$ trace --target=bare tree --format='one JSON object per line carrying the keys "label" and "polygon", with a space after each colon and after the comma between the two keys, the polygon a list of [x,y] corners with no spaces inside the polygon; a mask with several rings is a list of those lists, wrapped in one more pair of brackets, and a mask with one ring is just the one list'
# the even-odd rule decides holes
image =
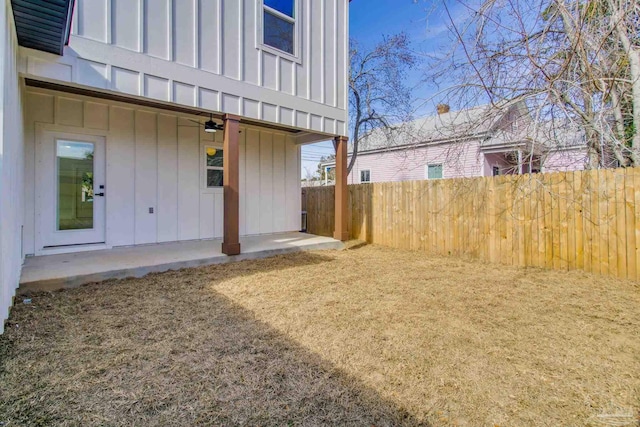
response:
{"label": "bare tree", "polygon": [[406,34],[403,33],[388,37],[383,37],[382,41],[370,50],[365,49],[355,40],[350,40],[350,73],[349,86],[350,118],[352,142],[352,153],[347,172],[350,173],[355,163],[362,138],[375,128],[391,128],[395,124],[405,122],[410,119],[413,105],[412,89],[407,84],[407,71],[417,63],[417,57],[411,49]]}
{"label": "bare tree", "polygon": [[[632,128],[630,132],[631,136],[634,159],[634,166],[639,164],[638,154],[640,150],[640,3],[636,0],[608,0],[601,6],[602,14],[606,15],[612,33],[613,45],[621,52],[619,62],[621,69],[621,79],[630,78],[630,90],[632,117]],[[619,84],[622,88],[615,88],[616,103],[624,102],[623,97],[628,96],[624,87],[629,85],[625,80]],[[624,121],[624,115],[619,110],[617,120]],[[628,75],[624,71],[628,63]],[[618,104],[621,111],[624,104]],[[615,46],[615,41],[619,43]]]}
{"label": "bare tree", "polygon": [[318,174],[308,167],[306,167],[304,168],[305,172],[305,176],[304,180],[308,182],[315,181],[319,179]]}
{"label": "bare tree", "polygon": [[[498,109],[508,109],[515,103],[524,102],[530,110],[528,136],[556,145],[565,144],[566,132],[556,130],[569,124],[583,133],[588,152],[588,167],[610,166],[612,156],[621,165],[640,165],[640,159],[637,153],[640,148],[640,52],[638,44],[639,6],[637,0],[483,0],[477,2],[459,0],[457,5],[466,11],[467,19],[461,21],[458,16],[454,17],[449,3],[443,3],[454,43],[446,58],[431,62],[431,77],[435,82],[449,86],[444,95],[453,103],[473,105],[486,102]],[[536,138],[539,132],[546,134],[546,138]]]}

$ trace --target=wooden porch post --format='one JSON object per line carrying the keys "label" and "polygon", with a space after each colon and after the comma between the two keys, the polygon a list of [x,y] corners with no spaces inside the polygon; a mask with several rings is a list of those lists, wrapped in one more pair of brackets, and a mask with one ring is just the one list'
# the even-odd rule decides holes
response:
{"label": "wooden porch post", "polygon": [[348,209],[347,205],[348,201],[347,176],[347,146],[348,138],[343,136],[335,137],[334,144],[336,152],[335,187],[335,226],[334,239],[344,241],[349,240],[349,234],[347,226],[348,222]]}
{"label": "wooden porch post", "polygon": [[235,255],[240,254],[239,229],[239,127],[240,117],[226,113],[223,117],[224,132],[223,130],[223,163],[224,167],[223,172],[224,216],[224,227],[222,248],[222,252],[227,255]]}
{"label": "wooden porch post", "polygon": [[523,154],[521,150],[518,150],[517,154],[518,156],[518,173],[519,175],[523,175]]}

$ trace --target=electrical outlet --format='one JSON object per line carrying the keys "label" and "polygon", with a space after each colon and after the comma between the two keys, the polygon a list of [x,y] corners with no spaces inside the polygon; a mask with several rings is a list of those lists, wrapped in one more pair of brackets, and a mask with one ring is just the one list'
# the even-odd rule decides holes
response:
{"label": "electrical outlet", "polygon": [[153,207],[149,207],[149,214],[153,214],[154,213],[154,209]]}

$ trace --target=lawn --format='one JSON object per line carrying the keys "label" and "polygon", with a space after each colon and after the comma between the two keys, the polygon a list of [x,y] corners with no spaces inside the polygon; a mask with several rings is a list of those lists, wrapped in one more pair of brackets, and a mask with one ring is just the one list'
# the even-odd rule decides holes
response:
{"label": "lawn", "polygon": [[383,426],[387,425],[478,426],[638,425],[640,402],[640,287],[635,283],[573,272],[567,273],[505,267],[371,246],[351,250],[307,253],[151,275],[144,278],[109,282],[60,292],[33,294],[31,305],[18,300],[0,342],[0,425],[141,425],[344,425]]}

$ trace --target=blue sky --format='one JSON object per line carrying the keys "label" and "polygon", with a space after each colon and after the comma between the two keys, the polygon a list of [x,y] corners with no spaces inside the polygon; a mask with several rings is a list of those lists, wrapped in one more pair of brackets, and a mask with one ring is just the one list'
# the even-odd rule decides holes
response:
{"label": "blue sky", "polygon": [[[421,54],[436,54],[447,46],[449,38],[446,23],[448,18],[442,7],[442,0],[353,0],[350,5],[350,36],[358,41],[364,47],[373,46],[380,41],[384,35],[392,35],[403,31],[407,33],[415,50]],[[302,151],[302,178],[306,177],[307,169],[313,172],[317,169],[317,164],[320,156],[334,153],[331,141],[311,145],[303,146]],[[435,89],[424,84],[418,84],[424,70],[418,68],[412,72],[409,77],[416,86],[415,92],[419,98],[428,98],[435,93]],[[435,107],[436,101],[429,100],[419,111],[426,113]],[[454,16],[459,10],[459,3],[455,1],[450,1],[450,9]]]}

